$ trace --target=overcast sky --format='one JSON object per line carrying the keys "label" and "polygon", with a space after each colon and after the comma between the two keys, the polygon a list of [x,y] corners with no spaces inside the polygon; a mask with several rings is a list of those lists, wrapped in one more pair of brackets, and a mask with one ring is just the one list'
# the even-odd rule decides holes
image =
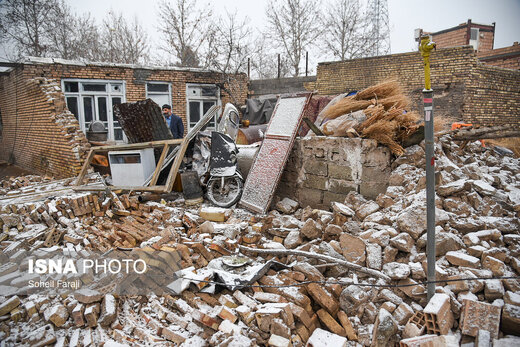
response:
{"label": "overcast sky", "polygon": [[[415,49],[414,34],[414,29],[421,28],[427,31],[434,32],[452,27],[471,19],[474,23],[485,24],[496,23],[495,42],[495,48],[510,46],[516,41],[520,41],[520,25],[518,19],[520,12],[520,0],[434,0],[430,1],[418,0],[388,0],[389,15],[391,36],[391,53],[409,52]],[[168,23],[160,23],[157,19],[157,8],[160,0],[65,0],[77,13],[88,12],[100,23],[102,19],[110,9],[120,12],[128,19],[137,16],[139,20],[146,29],[153,40],[160,40],[157,30],[157,25],[168,25]],[[268,1],[264,0],[245,1],[235,0],[214,0],[210,2],[217,15],[224,15],[226,10],[232,12],[236,10],[240,16],[248,17],[252,27],[259,30],[266,25],[265,11]],[[317,51],[310,52],[311,65],[314,71],[318,61],[334,60],[331,56],[326,56]],[[203,4],[208,1],[198,0]]]}

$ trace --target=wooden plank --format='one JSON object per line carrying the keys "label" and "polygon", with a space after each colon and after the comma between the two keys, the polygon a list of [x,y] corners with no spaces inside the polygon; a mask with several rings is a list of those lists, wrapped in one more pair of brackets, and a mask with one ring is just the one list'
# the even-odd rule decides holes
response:
{"label": "wooden plank", "polygon": [[82,184],[88,168],[92,159],[94,155],[95,151],[91,148],[83,165],[79,175],[75,184],[77,186],[81,185]]}
{"label": "wooden plank", "polygon": [[163,149],[161,155],[154,172],[152,178],[151,183],[150,181],[150,186],[154,186],[157,182],[161,169],[162,166],[170,147],[168,144],[164,144]]}
{"label": "wooden plank", "polygon": [[152,147],[160,147],[166,144],[171,145],[177,145],[182,143],[184,139],[171,139],[169,140],[164,140],[147,142],[130,144],[111,145],[103,146],[92,147],[92,150],[95,150],[97,152],[111,150],[121,150],[138,149],[142,149]]}
{"label": "wooden plank", "polygon": [[154,186],[150,187],[140,186],[80,186],[72,188],[75,191],[104,191],[108,189],[114,191],[114,190],[131,191],[155,192],[163,192],[166,186]]}
{"label": "wooden plank", "polygon": [[185,153],[188,146],[191,141],[196,135],[217,113],[220,107],[215,105],[210,108],[197,124],[192,128],[184,139],[180,147],[169,174],[165,187],[164,192],[171,192],[180,166]]}

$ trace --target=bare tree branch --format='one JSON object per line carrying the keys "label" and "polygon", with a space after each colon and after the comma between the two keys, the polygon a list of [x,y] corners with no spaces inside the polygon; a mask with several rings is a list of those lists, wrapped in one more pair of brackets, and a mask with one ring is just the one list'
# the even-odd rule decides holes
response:
{"label": "bare tree branch", "polygon": [[49,44],[46,40],[44,35],[45,29],[44,27],[49,18],[51,11],[57,4],[55,0],[3,0],[0,4],[0,40],[14,45],[18,58],[27,55],[40,57],[45,56],[49,48]]}
{"label": "bare tree branch", "polygon": [[316,44],[322,34],[323,30],[320,20],[320,15],[318,9],[320,6],[320,1],[304,0],[270,0],[266,12],[269,27],[268,32],[269,38],[273,40],[281,48],[287,56],[293,69],[293,76],[298,76],[300,71],[300,63],[305,51]]}
{"label": "bare tree branch", "polygon": [[164,40],[160,46],[163,51],[174,55],[177,59],[178,65],[189,67],[208,67],[212,62],[214,57],[213,53],[215,34],[215,29],[211,22],[212,18],[212,10],[209,4],[200,8],[197,4],[197,0],[174,0],[173,3],[164,1],[159,4],[159,11],[158,15],[160,22],[158,29],[162,34]]}

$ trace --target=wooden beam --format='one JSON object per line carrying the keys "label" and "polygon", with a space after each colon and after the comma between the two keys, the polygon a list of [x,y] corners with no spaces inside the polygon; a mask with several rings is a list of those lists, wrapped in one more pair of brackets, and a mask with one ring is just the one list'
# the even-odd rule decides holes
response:
{"label": "wooden beam", "polygon": [[130,144],[110,145],[93,147],[91,148],[97,152],[101,151],[114,150],[123,150],[138,149],[142,149],[152,147],[160,147],[166,144],[171,145],[177,145],[182,143],[184,139],[172,139],[168,140],[164,140],[147,142]]}
{"label": "wooden beam", "polygon": [[159,160],[157,164],[153,175],[150,184],[150,186],[154,186],[157,182],[159,175],[161,171],[161,168],[168,152],[170,147],[168,144],[164,144],[164,146]]}
{"label": "wooden beam", "polygon": [[75,186],[79,186],[83,183],[84,177],[87,171],[91,161],[94,155],[94,150],[91,148],[84,163],[76,181]]}
{"label": "wooden beam", "polygon": [[152,186],[148,187],[142,186],[80,186],[78,187],[74,187],[73,190],[78,191],[104,191],[107,189],[114,191],[120,190],[125,191],[132,191],[155,192],[164,192],[164,186]]}

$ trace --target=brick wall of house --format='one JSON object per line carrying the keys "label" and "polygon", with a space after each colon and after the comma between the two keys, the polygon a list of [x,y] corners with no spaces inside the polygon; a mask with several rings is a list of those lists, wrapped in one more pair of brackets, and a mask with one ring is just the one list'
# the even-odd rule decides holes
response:
{"label": "brick wall of house", "polygon": [[436,44],[438,48],[446,48],[467,45],[470,43],[470,28],[479,28],[479,39],[477,51],[482,52],[493,50],[494,40],[494,26],[472,23],[470,20],[466,23],[460,24],[459,26],[451,28],[434,33],[429,33],[432,35],[432,39]]}
{"label": "brick wall of house", "polygon": [[[419,52],[407,53],[350,60],[342,62],[322,63],[318,64],[316,87],[320,95],[332,95],[355,90],[361,90],[369,86],[391,79],[395,79],[401,83],[413,103],[412,110],[422,110],[422,91],[424,87],[424,76],[423,59]],[[434,106],[436,114],[456,119],[462,119],[463,90],[469,71],[477,65],[474,50],[469,46],[451,48],[437,49],[431,56],[431,77],[435,98]]]}
{"label": "brick wall of house", "polygon": [[[431,54],[431,79],[434,92],[434,100],[435,114],[454,120],[471,121],[475,123],[487,123],[491,120],[497,123],[502,123],[506,118],[508,122],[520,124],[520,114],[513,104],[518,104],[518,92],[515,92],[515,84],[520,84],[520,72],[493,67],[483,67],[476,58],[476,54],[471,46],[462,46],[451,48],[438,49]],[[420,111],[422,107],[422,90],[424,86],[424,78],[423,59],[418,51],[385,56],[357,59],[341,62],[319,63],[317,70],[316,88],[321,95],[332,95],[354,90],[360,90],[389,79],[396,79],[401,83],[412,101],[412,109]],[[499,96],[500,104],[492,96]],[[502,81],[507,87],[501,85]]]}
{"label": "brick wall of house", "polygon": [[446,48],[467,45],[468,43],[467,33],[467,29],[466,25],[461,26],[454,30],[438,33],[440,34],[432,34],[432,39],[436,44],[438,48]]}
{"label": "brick wall of house", "polygon": [[90,146],[80,129],[79,124],[75,117],[66,109],[63,95],[57,81],[39,77],[31,79],[24,79],[22,70],[18,70],[9,76],[2,76],[0,86],[0,107],[2,111],[3,129],[0,141],[0,160],[13,162],[22,167],[43,175],[49,175],[57,177],[66,177],[76,175],[80,168],[84,154]]}
{"label": "brick wall of house", "polygon": [[172,112],[180,116],[183,120],[186,129],[186,83],[193,83],[223,84],[224,88],[220,88],[222,104],[232,101],[225,89],[231,89],[235,93],[235,97],[238,103],[244,103],[247,96],[247,77],[244,73],[234,77],[236,86],[224,81],[220,73],[207,71],[173,70],[159,70],[143,69],[91,65],[34,64],[25,66],[24,73],[25,78],[32,78],[37,75],[55,79],[61,84],[61,79],[75,78],[80,79],[126,80],[126,103],[146,99],[146,82],[158,81],[171,83],[172,89]]}
{"label": "brick wall of house", "polygon": [[[232,76],[230,80],[223,80],[223,76],[216,72],[196,70],[180,70],[176,69],[166,70],[138,69],[130,67],[97,65],[93,64],[35,64],[25,64],[12,70],[10,74],[0,77],[0,109],[2,116],[3,128],[0,140],[0,160],[9,160],[24,168],[42,174],[46,173],[58,177],[65,177],[77,175],[80,169],[85,146],[70,143],[71,139],[77,140],[84,137],[74,116],[66,110],[63,93],[61,91],[61,80],[66,78],[79,79],[122,80],[126,82],[126,101],[130,102],[145,99],[146,93],[146,82],[151,81],[171,82],[172,86],[172,111],[181,117],[186,127],[186,83],[197,83],[221,84],[221,98],[222,104],[232,101],[226,90],[233,90],[236,102],[243,103],[247,96],[247,76],[243,74]],[[41,85],[43,81],[51,80],[56,93],[51,101]],[[71,121],[75,126],[63,125],[63,116]]]}
{"label": "brick wall of house", "polygon": [[497,66],[499,67],[520,70],[520,46],[518,42],[515,42],[512,46],[496,49],[490,51],[484,52],[478,52],[477,56],[481,62],[487,65]]}
{"label": "brick wall of house", "polygon": [[355,139],[336,137],[314,137],[297,138],[282,176],[276,195],[282,198],[289,197],[296,200],[303,206],[328,209],[333,201],[343,203],[347,194],[351,191],[356,191],[368,198],[375,199],[377,195],[386,191],[390,174],[391,153],[385,146],[377,146],[376,140]]}
{"label": "brick wall of house", "polygon": [[472,77],[468,82],[466,87],[463,110],[464,118],[468,122],[486,125],[511,124],[520,125],[520,71],[491,66],[479,65],[472,71]]}

